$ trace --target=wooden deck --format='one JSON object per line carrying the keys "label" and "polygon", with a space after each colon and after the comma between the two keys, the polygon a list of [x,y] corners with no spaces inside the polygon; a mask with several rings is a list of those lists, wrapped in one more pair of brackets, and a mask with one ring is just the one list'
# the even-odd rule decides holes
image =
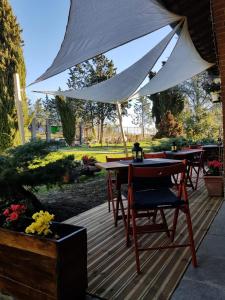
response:
{"label": "wooden deck", "polygon": [[[136,271],[133,247],[126,248],[125,243],[125,233],[122,221],[120,221],[116,229],[113,224],[112,213],[108,212],[107,204],[106,203],[81,214],[66,221],[66,223],[78,225],[86,227],[88,232],[88,267],[89,285],[88,292],[96,295],[104,299],[132,300],[145,299],[161,299],[159,300],[169,299],[177,285],[188,265],[190,260],[190,253],[188,248],[184,248],[155,251],[146,251],[141,254],[141,261],[142,275],[137,275]],[[189,191],[189,197],[195,241],[197,248],[205,235],[211,223],[218,211],[223,201],[221,197],[213,197],[209,198],[205,189],[202,179],[200,185],[197,191]],[[155,245],[165,240],[165,234],[158,235],[150,234],[139,237],[142,245]],[[177,241],[184,241],[187,237],[185,223],[181,212],[177,232]],[[172,216],[170,212],[166,215],[169,224],[171,225]]]}

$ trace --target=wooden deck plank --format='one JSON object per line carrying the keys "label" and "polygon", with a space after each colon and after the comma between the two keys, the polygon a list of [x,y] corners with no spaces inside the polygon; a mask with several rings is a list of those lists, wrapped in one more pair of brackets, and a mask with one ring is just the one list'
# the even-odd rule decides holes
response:
{"label": "wooden deck plank", "polygon": [[[105,299],[131,300],[146,299],[169,299],[190,261],[190,250],[187,248],[172,249],[160,251],[145,251],[140,254],[142,274],[137,276],[133,247],[126,248],[125,243],[125,232],[123,222],[120,221],[117,228],[114,228],[112,214],[108,212],[107,202],[103,204],[66,221],[66,223],[74,224],[87,227],[88,236],[88,263],[89,285],[88,291]],[[199,246],[222,203],[222,197],[213,197],[209,198],[205,189],[203,180],[201,180],[197,191],[193,191],[189,190],[189,197],[191,214],[192,218],[194,235],[196,246]],[[154,245],[165,242],[165,233],[162,234],[142,235],[139,240],[143,246]],[[176,242],[182,242],[187,240],[187,236],[186,223],[184,217],[180,212],[180,217],[177,229]],[[166,216],[169,225],[171,226],[172,222],[172,213],[167,211]]]}

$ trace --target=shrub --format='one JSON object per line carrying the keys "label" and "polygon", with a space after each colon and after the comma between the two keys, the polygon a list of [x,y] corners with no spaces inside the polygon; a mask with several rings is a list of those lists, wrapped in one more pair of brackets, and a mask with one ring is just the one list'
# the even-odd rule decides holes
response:
{"label": "shrub", "polygon": [[80,175],[80,163],[76,162],[73,155],[67,155],[55,152],[52,152],[53,144],[44,142],[33,142],[9,150],[6,154],[0,157],[0,198],[5,201],[11,201],[13,198],[16,202],[22,199],[29,199],[38,210],[41,207],[39,201],[33,193],[38,186],[43,185],[48,187],[52,185],[59,185],[63,184],[63,177],[65,173],[68,173],[75,178]]}

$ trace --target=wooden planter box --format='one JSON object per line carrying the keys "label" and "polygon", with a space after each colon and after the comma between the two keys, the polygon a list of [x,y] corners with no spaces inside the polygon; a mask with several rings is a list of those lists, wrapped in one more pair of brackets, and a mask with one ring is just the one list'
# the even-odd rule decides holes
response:
{"label": "wooden planter box", "polygon": [[61,239],[56,240],[47,238],[43,238],[9,230],[0,228],[0,291],[22,300],[34,300],[38,299],[42,300],[53,299],[71,300],[72,299],[85,299],[85,291],[87,287],[87,246],[86,229],[82,227],[58,223],[53,223]]}
{"label": "wooden planter box", "polygon": [[224,180],[223,176],[211,176],[205,175],[204,177],[205,185],[207,189],[209,197],[210,196],[223,196],[224,194]]}

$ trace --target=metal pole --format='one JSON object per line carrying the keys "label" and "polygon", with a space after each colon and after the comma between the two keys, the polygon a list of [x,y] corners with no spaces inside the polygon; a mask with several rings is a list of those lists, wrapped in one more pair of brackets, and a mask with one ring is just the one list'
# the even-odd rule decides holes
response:
{"label": "metal pole", "polygon": [[124,132],[122,122],[121,107],[120,103],[118,101],[116,104],[118,115],[119,121],[121,132],[123,142],[125,154],[126,154],[126,157],[128,157],[128,151],[126,142],[126,138]]}
{"label": "metal pole", "polygon": [[24,124],[22,106],[22,101],[20,85],[19,75],[18,73],[14,73],[13,75],[14,85],[14,94],[15,104],[17,112],[18,122],[19,132],[20,134],[21,144],[24,144],[25,142]]}

